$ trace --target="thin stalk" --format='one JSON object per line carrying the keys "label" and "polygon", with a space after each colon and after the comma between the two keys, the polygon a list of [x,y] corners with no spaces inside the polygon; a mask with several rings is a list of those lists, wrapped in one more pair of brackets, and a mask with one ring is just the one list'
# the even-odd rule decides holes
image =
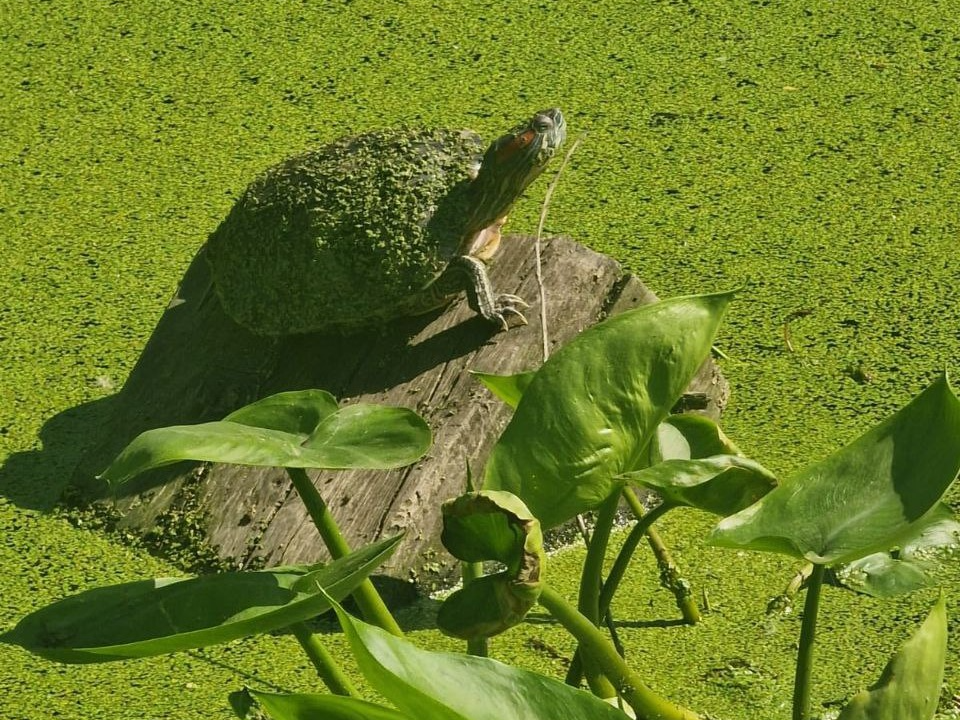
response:
{"label": "thin stalk", "polygon": [[[568,685],[575,687],[579,687],[580,683],[584,676],[583,663],[583,656],[582,649],[579,648],[574,654],[568,669],[564,682]],[[604,624],[610,635],[615,650],[621,657],[625,658],[625,651],[617,633],[616,626],[610,613],[608,611],[604,616]]]}
{"label": "thin stalk", "polygon": [[672,507],[666,503],[662,503],[638,518],[636,523],[626,538],[604,583],[599,598],[599,610],[602,616],[608,610],[613,597],[626,572],[633,554],[640,541],[646,534],[651,525]]}
{"label": "thin stalk", "polygon": [[565,684],[570,686],[579,688],[584,675],[583,666],[583,662],[581,649],[578,645],[574,653],[564,680]]}
{"label": "thin stalk", "polygon": [[615,685],[619,693],[633,709],[638,717],[662,720],[702,720],[701,716],[691,710],[675,704],[653,692],[617,653],[612,644],[593,622],[580,613],[549,586],[544,586],[538,602],[579,641],[581,649],[586,652],[591,660],[597,663],[603,672]]}
{"label": "thin stalk", "polygon": [[810,695],[816,628],[820,597],[826,566],[816,563],[808,580],[802,620],[795,679],[792,720],[807,720],[810,716]]}
{"label": "thin stalk", "polygon": [[[285,468],[332,558],[337,559],[343,557],[351,551],[328,507],[303,468]],[[399,637],[403,636],[402,631],[368,577],[354,591],[352,595],[366,620]]]}
{"label": "thin stalk", "polygon": [[[483,562],[461,562],[461,573],[463,585],[465,587],[475,580],[483,576]],[[467,641],[467,653],[479,657],[487,657],[489,652],[489,638],[485,637],[481,637],[471,639]]]}
{"label": "thin stalk", "polygon": [[[582,570],[578,601],[579,612],[596,626],[600,625],[602,618],[600,607],[600,595],[603,584],[603,565],[609,540],[619,503],[619,493],[614,493],[599,506],[593,530]],[[614,697],[616,690],[604,676],[590,655],[581,657],[584,674],[593,693],[602,698]]]}
{"label": "thin stalk", "polygon": [[[623,544],[607,577],[603,584],[599,598],[599,612],[601,617],[609,620],[609,608],[616,591],[626,572],[633,554],[640,541],[646,534],[652,524],[673,506],[662,503],[649,512],[638,516],[637,522],[631,530]],[[583,663],[581,654],[577,653],[570,664],[565,681],[569,685],[578,686],[583,676]],[[611,633],[616,647],[616,639],[612,631]],[[619,654],[624,654],[617,648]],[[635,516],[638,509],[634,509]],[[635,497],[631,492],[629,496]]]}
{"label": "thin stalk", "polygon": [[672,554],[655,527],[650,527],[647,532],[648,542],[657,560],[660,573],[661,584],[672,592],[679,610],[685,622],[690,625],[694,625],[700,622],[701,616],[697,602],[694,598],[691,584],[681,575],[678,567],[673,558]]}
{"label": "thin stalk", "polygon": [[780,595],[775,596],[768,601],[766,611],[767,615],[786,614],[792,607],[794,597],[806,584],[814,568],[814,564],[808,562],[796,573]]}
{"label": "thin stalk", "polygon": [[613,617],[611,613],[607,612],[603,617],[603,623],[609,634],[615,650],[621,657],[626,658],[625,648],[621,640]]}
{"label": "thin stalk", "polygon": [[578,610],[596,625],[600,624],[601,616],[599,599],[602,585],[602,575],[603,565],[619,501],[619,494],[614,493],[599,506],[593,531],[582,570],[578,601]]}
{"label": "thin stalk", "polygon": [[542,275],[541,244],[542,235],[548,210],[552,197],[561,175],[571,157],[585,136],[585,133],[578,136],[569,148],[553,179],[550,183],[545,194],[535,237],[535,274],[537,282],[540,305],[541,333],[542,345],[542,359],[545,364],[549,356],[549,346],[547,322],[547,303]]}
{"label": "thin stalk", "polygon": [[639,520],[647,514],[646,509],[630,487],[625,487],[622,493],[624,499],[631,509],[636,519]]}
{"label": "thin stalk", "polygon": [[318,675],[332,693],[345,696],[360,697],[359,693],[350,680],[342,671],[338,663],[328,652],[320,641],[304,622],[298,622],[290,626],[292,631],[317,671]]}
{"label": "thin stalk", "polygon": [[[662,582],[674,595],[679,609],[686,623],[692,625],[697,624],[701,619],[699,608],[693,596],[689,583],[682,577],[670,551],[655,528],[651,526],[646,531],[649,543],[657,560]],[[646,515],[645,508],[630,488],[626,488],[622,494],[638,520]]]}

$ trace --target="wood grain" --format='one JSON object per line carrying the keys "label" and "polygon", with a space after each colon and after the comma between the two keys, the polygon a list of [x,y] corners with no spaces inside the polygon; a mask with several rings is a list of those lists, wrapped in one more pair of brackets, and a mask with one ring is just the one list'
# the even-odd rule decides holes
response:
{"label": "wood grain", "polygon": [[[117,410],[77,469],[73,482],[92,494],[101,491],[93,477],[139,432],[153,427],[217,420],[238,407],[275,392],[314,387],[329,390],[344,403],[368,402],[411,407],[425,417],[434,432],[434,445],[428,456],[412,467],[391,471],[311,472],[350,544],[358,545],[402,531],[405,539],[383,572],[397,579],[413,579],[428,587],[448,576],[453,563],[439,543],[441,502],[464,491],[467,465],[478,475],[490,449],[512,414],[468,373],[473,370],[505,374],[538,368],[543,361],[533,238],[512,235],[505,242],[490,275],[497,289],[527,298],[529,325],[496,334],[461,301],[431,315],[406,319],[385,330],[346,337],[318,333],[273,340],[254,336],[227,319],[213,293],[202,252],[195,259],[118,398]],[[322,559],[326,552],[282,469],[184,464],[145,475],[138,495],[122,500],[126,526],[146,531],[161,514],[180,504],[185,488],[191,486],[207,519],[208,540],[222,556],[246,565],[256,560],[273,565]],[[624,275],[615,261],[560,236],[544,243],[542,261],[550,345],[557,348],[604,317],[657,299],[637,278]],[[714,362],[707,361],[689,389],[694,405],[717,417],[726,401],[727,387]]]}

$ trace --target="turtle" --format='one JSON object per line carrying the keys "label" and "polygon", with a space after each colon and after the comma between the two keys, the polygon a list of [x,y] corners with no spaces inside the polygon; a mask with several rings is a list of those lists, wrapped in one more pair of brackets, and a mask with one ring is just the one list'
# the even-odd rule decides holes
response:
{"label": "turtle", "polygon": [[471,309],[500,330],[526,322],[521,310],[528,305],[516,295],[495,293],[485,267],[498,248],[503,225],[514,202],[543,170],[566,138],[566,124],[561,110],[553,108],[540,111],[485,147],[480,135],[468,130],[399,128],[373,131],[337,140],[323,147],[290,158],[267,170],[249,185],[207,241],[204,251],[221,308],[236,322],[259,336],[280,336],[319,332],[353,333],[442,307],[465,291]]}

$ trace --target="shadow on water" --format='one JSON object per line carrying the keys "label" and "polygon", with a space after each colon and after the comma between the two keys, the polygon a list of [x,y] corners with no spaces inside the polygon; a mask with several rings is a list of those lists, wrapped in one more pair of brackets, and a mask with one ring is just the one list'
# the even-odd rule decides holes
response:
{"label": "shadow on water", "polygon": [[89,446],[117,408],[117,395],[82,404],[59,413],[44,423],[39,436],[40,443],[37,449],[11,454],[0,467],[0,494],[18,507],[49,512],[58,504],[76,466]]}
{"label": "shadow on water", "polygon": [[[49,419],[40,430],[41,448],[11,455],[0,468],[0,493],[17,506],[44,511],[54,509],[67,490],[79,498],[102,497],[105,488],[95,478],[137,434],[151,428],[218,420],[235,409],[267,395],[287,390],[322,388],[341,398],[377,393],[413,379],[429,369],[472,352],[489,340],[495,331],[479,317],[454,325],[414,345],[410,342],[443,311],[393,322],[385,329],[347,336],[319,333],[278,339],[255,336],[226,317],[212,289],[208,267],[201,249],[186,272],[177,293],[162,316],[122,390],[115,395],[70,408]],[[159,485],[174,473],[162,469],[144,475],[137,492]]]}

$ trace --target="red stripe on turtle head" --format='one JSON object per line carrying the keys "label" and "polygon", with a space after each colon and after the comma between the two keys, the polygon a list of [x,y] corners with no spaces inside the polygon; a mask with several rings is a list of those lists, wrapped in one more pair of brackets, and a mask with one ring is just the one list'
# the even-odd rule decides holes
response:
{"label": "red stripe on turtle head", "polygon": [[537,132],[532,127],[511,136],[509,135],[502,138],[503,142],[496,147],[495,154],[495,162],[507,162],[513,155],[527,147],[535,139]]}

